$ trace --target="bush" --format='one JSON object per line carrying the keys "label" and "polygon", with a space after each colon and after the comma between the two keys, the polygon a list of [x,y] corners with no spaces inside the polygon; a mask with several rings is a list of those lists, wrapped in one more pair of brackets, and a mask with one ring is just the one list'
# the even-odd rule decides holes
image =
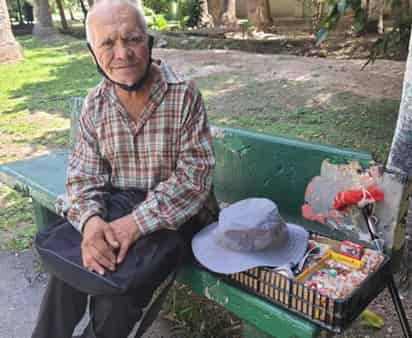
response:
{"label": "bush", "polygon": [[179,1],[180,16],[179,20],[183,26],[193,27],[196,26],[200,18],[201,12],[201,1],[206,1],[204,0],[188,0],[184,1]]}
{"label": "bush", "polygon": [[[202,0],[177,0],[173,1],[155,0],[144,0],[143,3],[145,8],[147,12],[152,11],[154,12],[156,16],[161,15],[162,17],[161,21],[164,22],[163,20],[170,21],[177,21],[182,28],[187,26],[191,27],[196,26],[200,16],[201,10],[200,4]],[[145,15],[149,16],[153,16],[153,14],[148,15],[145,11]],[[156,27],[156,24],[153,25]]]}
{"label": "bush", "polygon": [[152,29],[158,30],[162,30],[168,27],[168,22],[165,17],[161,14],[156,14],[152,9],[147,7],[143,7],[143,10],[148,27]]}
{"label": "bush", "polygon": [[143,0],[143,5],[148,8],[152,10],[157,14],[161,14],[165,15],[169,12],[170,2],[169,0]]}

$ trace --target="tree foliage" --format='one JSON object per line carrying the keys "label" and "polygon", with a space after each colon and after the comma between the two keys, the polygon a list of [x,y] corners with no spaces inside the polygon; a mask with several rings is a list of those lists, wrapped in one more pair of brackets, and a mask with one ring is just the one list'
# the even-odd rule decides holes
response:
{"label": "tree foliage", "polygon": [[[370,51],[369,59],[366,65],[375,61],[378,57],[387,56],[394,52],[406,55],[407,53],[412,21],[412,17],[409,8],[403,8],[407,2],[399,0],[388,0],[388,3],[391,7],[394,18],[393,27],[385,32],[373,45]],[[353,20],[352,27],[355,34],[363,34],[368,21],[368,16],[367,9],[363,8],[361,0],[327,0],[327,13],[320,23],[320,28],[316,34],[316,40],[318,45],[322,43],[328,36],[329,32],[335,29],[340,19],[350,11],[353,13]]]}
{"label": "tree foliage", "polygon": [[181,27],[187,26],[191,27],[196,26],[199,20],[201,12],[201,0],[177,0],[173,1],[167,0],[143,0],[143,5],[147,8],[152,9],[156,16],[162,16],[160,17],[155,17],[154,21],[158,20],[162,17],[167,20],[172,21],[178,22]]}

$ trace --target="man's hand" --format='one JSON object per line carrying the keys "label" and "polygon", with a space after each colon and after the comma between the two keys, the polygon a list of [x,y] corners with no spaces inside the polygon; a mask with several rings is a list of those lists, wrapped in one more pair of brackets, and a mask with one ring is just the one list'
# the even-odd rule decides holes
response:
{"label": "man's hand", "polygon": [[140,232],[138,227],[131,214],[120,218],[108,224],[109,225],[120,245],[119,252],[117,256],[117,264],[121,263],[124,259],[130,246],[140,237]]}
{"label": "man's hand", "polygon": [[106,269],[114,271],[116,266],[116,257],[115,252],[119,247],[119,242],[108,223],[107,223],[98,216],[93,216],[86,223],[83,230],[83,239],[81,244],[81,248],[83,264],[87,269],[91,270],[103,275]]}

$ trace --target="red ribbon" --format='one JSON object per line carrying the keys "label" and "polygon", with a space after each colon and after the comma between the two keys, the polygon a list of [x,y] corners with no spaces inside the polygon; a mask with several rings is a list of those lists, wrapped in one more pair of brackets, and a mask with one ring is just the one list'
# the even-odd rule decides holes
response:
{"label": "red ribbon", "polygon": [[369,204],[379,201],[383,200],[385,194],[376,187],[372,185],[365,189],[357,189],[342,191],[338,192],[335,197],[333,205],[334,209],[341,211],[345,210],[348,207],[352,205],[358,205],[359,207],[363,207]]}

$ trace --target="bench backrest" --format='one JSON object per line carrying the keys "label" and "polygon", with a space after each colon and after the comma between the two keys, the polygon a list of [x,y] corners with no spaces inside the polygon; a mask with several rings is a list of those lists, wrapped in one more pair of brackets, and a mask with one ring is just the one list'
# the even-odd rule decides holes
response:
{"label": "bench backrest", "polygon": [[[307,224],[309,223],[301,219],[301,207],[303,203],[304,193],[306,187],[312,177],[319,175],[321,164],[324,159],[329,159],[336,163],[343,163],[349,160],[357,160],[364,163],[370,162],[371,158],[370,154],[340,149],[334,147],[294,140],[246,131],[240,129],[212,126],[212,133],[217,162],[214,180],[215,190],[219,201],[232,202],[249,197],[266,197],[276,201],[283,216],[287,219]],[[72,108],[72,115],[71,140],[74,140],[77,129],[77,123],[82,102],[81,98],[74,98]]]}

